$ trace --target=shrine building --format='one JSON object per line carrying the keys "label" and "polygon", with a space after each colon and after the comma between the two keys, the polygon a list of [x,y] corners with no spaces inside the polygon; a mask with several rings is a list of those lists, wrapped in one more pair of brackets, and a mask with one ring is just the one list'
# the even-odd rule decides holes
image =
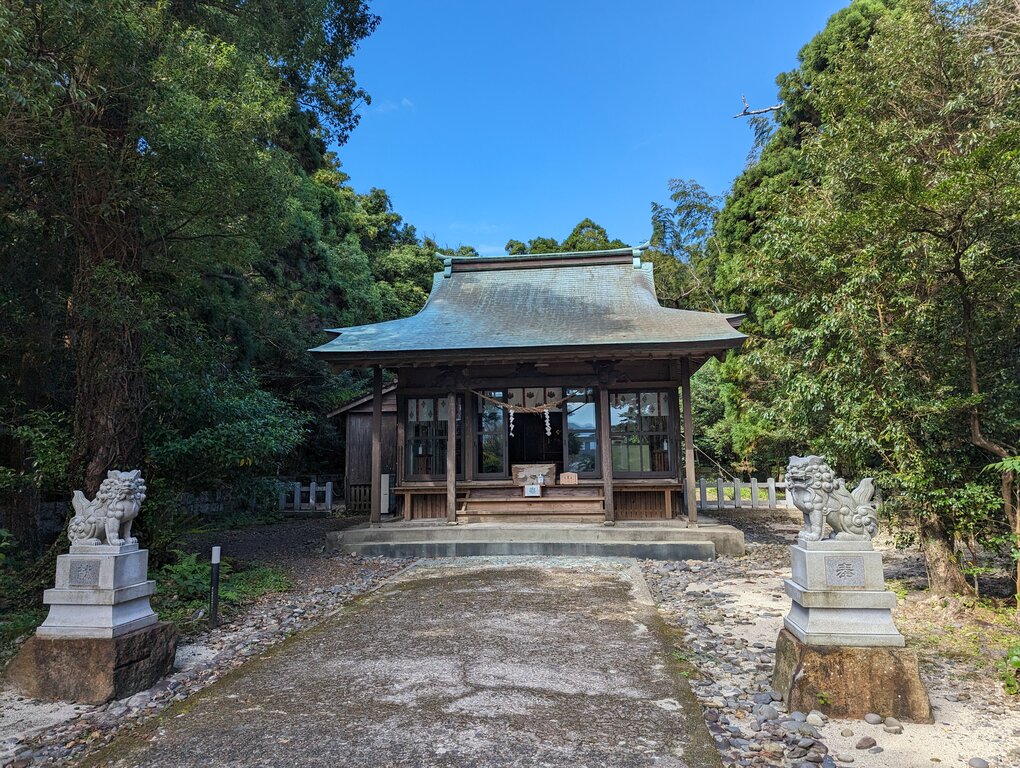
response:
{"label": "shrine building", "polygon": [[[566,523],[612,525],[639,521],[667,523],[675,529],[698,528],[694,494],[694,449],[690,391],[692,374],[711,357],[720,357],[743,343],[738,316],[662,307],[657,300],[651,263],[642,260],[640,247],[588,252],[446,259],[423,309],[410,318],[330,330],[333,339],[311,351],[337,369],[373,368],[372,399],[362,401],[362,409],[371,406],[370,457],[358,457],[370,471],[370,524],[394,517],[381,507],[385,490],[396,497],[397,521],[451,523]],[[383,430],[384,368],[397,376],[385,395],[396,400],[396,429]],[[396,476],[388,490],[383,479],[383,455],[391,456]]]}

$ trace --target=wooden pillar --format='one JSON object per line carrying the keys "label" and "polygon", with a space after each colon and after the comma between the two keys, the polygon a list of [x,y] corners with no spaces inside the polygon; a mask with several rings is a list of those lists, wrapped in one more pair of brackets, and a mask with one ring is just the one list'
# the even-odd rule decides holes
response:
{"label": "wooden pillar", "polygon": [[370,525],[379,525],[382,511],[381,485],[382,463],[381,443],[382,439],[382,369],[378,365],[373,367],[373,394],[371,424],[372,437],[371,462],[370,511]]}
{"label": "wooden pillar", "polygon": [[693,437],[693,422],[691,396],[691,367],[689,358],[682,358],[680,362],[684,439],[685,455],[685,499],[689,527],[697,527],[697,507],[694,496],[695,476],[694,465],[695,459]]}
{"label": "wooden pillar", "polygon": [[[673,401],[669,411],[670,447],[670,454],[671,468],[679,489],[683,490],[685,499],[687,491],[685,487],[683,453],[683,440],[680,427],[681,417],[679,410],[680,401],[678,394],[680,389],[679,376],[677,371],[673,392],[677,399]],[[667,508],[667,518],[673,518],[680,517],[687,510],[676,510],[674,505]]]}
{"label": "wooden pillar", "polygon": [[450,392],[447,396],[447,433],[446,480],[446,495],[447,519],[448,523],[456,523],[456,447],[457,443],[456,434],[456,421],[457,405],[455,392]]}
{"label": "wooden pillar", "polygon": [[406,435],[405,426],[407,418],[407,398],[399,395],[396,400],[397,404],[396,433],[396,481],[398,486],[403,486],[405,481],[407,456],[406,458]]}
{"label": "wooden pillar", "polygon": [[464,432],[463,465],[465,480],[470,481],[475,478],[476,458],[476,434],[477,424],[476,399],[468,387],[464,394],[464,405],[462,413],[462,423]]}
{"label": "wooden pillar", "polygon": [[605,524],[610,525],[615,524],[615,511],[613,493],[612,458],[612,448],[610,426],[609,399],[608,387],[602,384],[598,391],[598,437],[604,500]]}

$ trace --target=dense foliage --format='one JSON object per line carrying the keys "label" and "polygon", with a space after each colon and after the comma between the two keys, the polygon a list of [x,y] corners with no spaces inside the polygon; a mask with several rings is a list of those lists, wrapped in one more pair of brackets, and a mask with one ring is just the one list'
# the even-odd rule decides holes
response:
{"label": "dense foliage", "polygon": [[1020,190],[1020,17],[1012,4],[996,2],[937,6],[918,0],[857,2],[833,18],[827,29],[801,52],[802,68],[778,79],[786,101],[758,158],[737,182],[719,216],[716,237],[721,241],[714,288],[732,310],[747,312],[748,347],[723,367],[732,453],[757,466],[776,466],[798,449],[823,452],[849,475],[876,474],[903,534],[920,536],[935,590],[966,591],[957,551],[958,543],[1018,547],[1016,468],[985,473],[985,466],[1015,454],[1020,441]]}
{"label": "dense foliage", "polygon": [[243,487],[253,478],[297,466],[311,472],[335,462],[337,434],[324,415],[362,385],[354,375],[336,375],[304,351],[323,341],[321,329],[406,315],[422,306],[438,263],[435,243],[422,242],[395,212],[383,190],[355,194],[326,144],[344,139],[357,123],[356,103],[367,101],[345,60],[378,22],[360,0],[303,0],[299,3],[247,2],[134,3],[123,0],[58,0],[52,3],[14,2],[0,7],[0,46],[7,74],[0,92],[0,268],[5,276],[0,292],[0,523],[24,543],[38,546],[31,511],[43,489],[67,499],[71,486],[93,491],[109,467],[144,465],[151,493],[149,520],[168,514],[180,491]]}
{"label": "dense foliage", "polygon": [[551,237],[534,237],[526,243],[513,239],[509,240],[505,246],[507,253],[511,255],[578,252],[626,247],[625,243],[617,239],[610,240],[605,228],[588,218],[578,223],[562,243]]}

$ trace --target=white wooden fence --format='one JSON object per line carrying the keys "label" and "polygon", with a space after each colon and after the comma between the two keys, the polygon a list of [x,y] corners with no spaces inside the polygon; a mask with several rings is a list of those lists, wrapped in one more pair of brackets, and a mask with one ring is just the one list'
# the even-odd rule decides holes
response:
{"label": "white wooden fence", "polygon": [[288,490],[282,490],[279,494],[279,507],[280,511],[289,510],[298,511],[331,510],[334,502],[333,485],[331,481],[322,484],[312,481],[307,485],[303,485],[299,482],[293,483]]}
{"label": "white wooden fence", "polygon": [[695,497],[698,511],[729,509],[793,509],[793,503],[787,498],[786,483],[771,477],[763,481],[752,479],[748,482],[737,479],[731,480],[724,480],[720,478],[714,480],[698,479]]}

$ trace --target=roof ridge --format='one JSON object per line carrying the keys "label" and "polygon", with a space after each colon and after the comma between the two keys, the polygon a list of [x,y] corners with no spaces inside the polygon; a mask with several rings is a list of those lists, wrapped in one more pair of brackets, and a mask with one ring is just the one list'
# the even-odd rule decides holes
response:
{"label": "roof ridge", "polygon": [[641,252],[649,249],[650,243],[646,243],[636,246],[626,246],[618,248],[583,251],[535,253],[519,254],[502,254],[487,256],[452,256],[441,254],[437,254],[440,258],[457,262],[476,262],[482,260],[523,260],[545,258],[555,259],[559,258],[584,257],[630,254],[635,255],[634,251]]}
{"label": "roof ridge", "polygon": [[646,243],[635,247],[542,254],[524,254],[478,257],[459,257],[443,256],[444,276],[449,277],[454,272],[468,272],[510,269],[526,269],[574,266],[588,266],[631,263],[636,269],[642,265],[642,254],[650,246]]}

